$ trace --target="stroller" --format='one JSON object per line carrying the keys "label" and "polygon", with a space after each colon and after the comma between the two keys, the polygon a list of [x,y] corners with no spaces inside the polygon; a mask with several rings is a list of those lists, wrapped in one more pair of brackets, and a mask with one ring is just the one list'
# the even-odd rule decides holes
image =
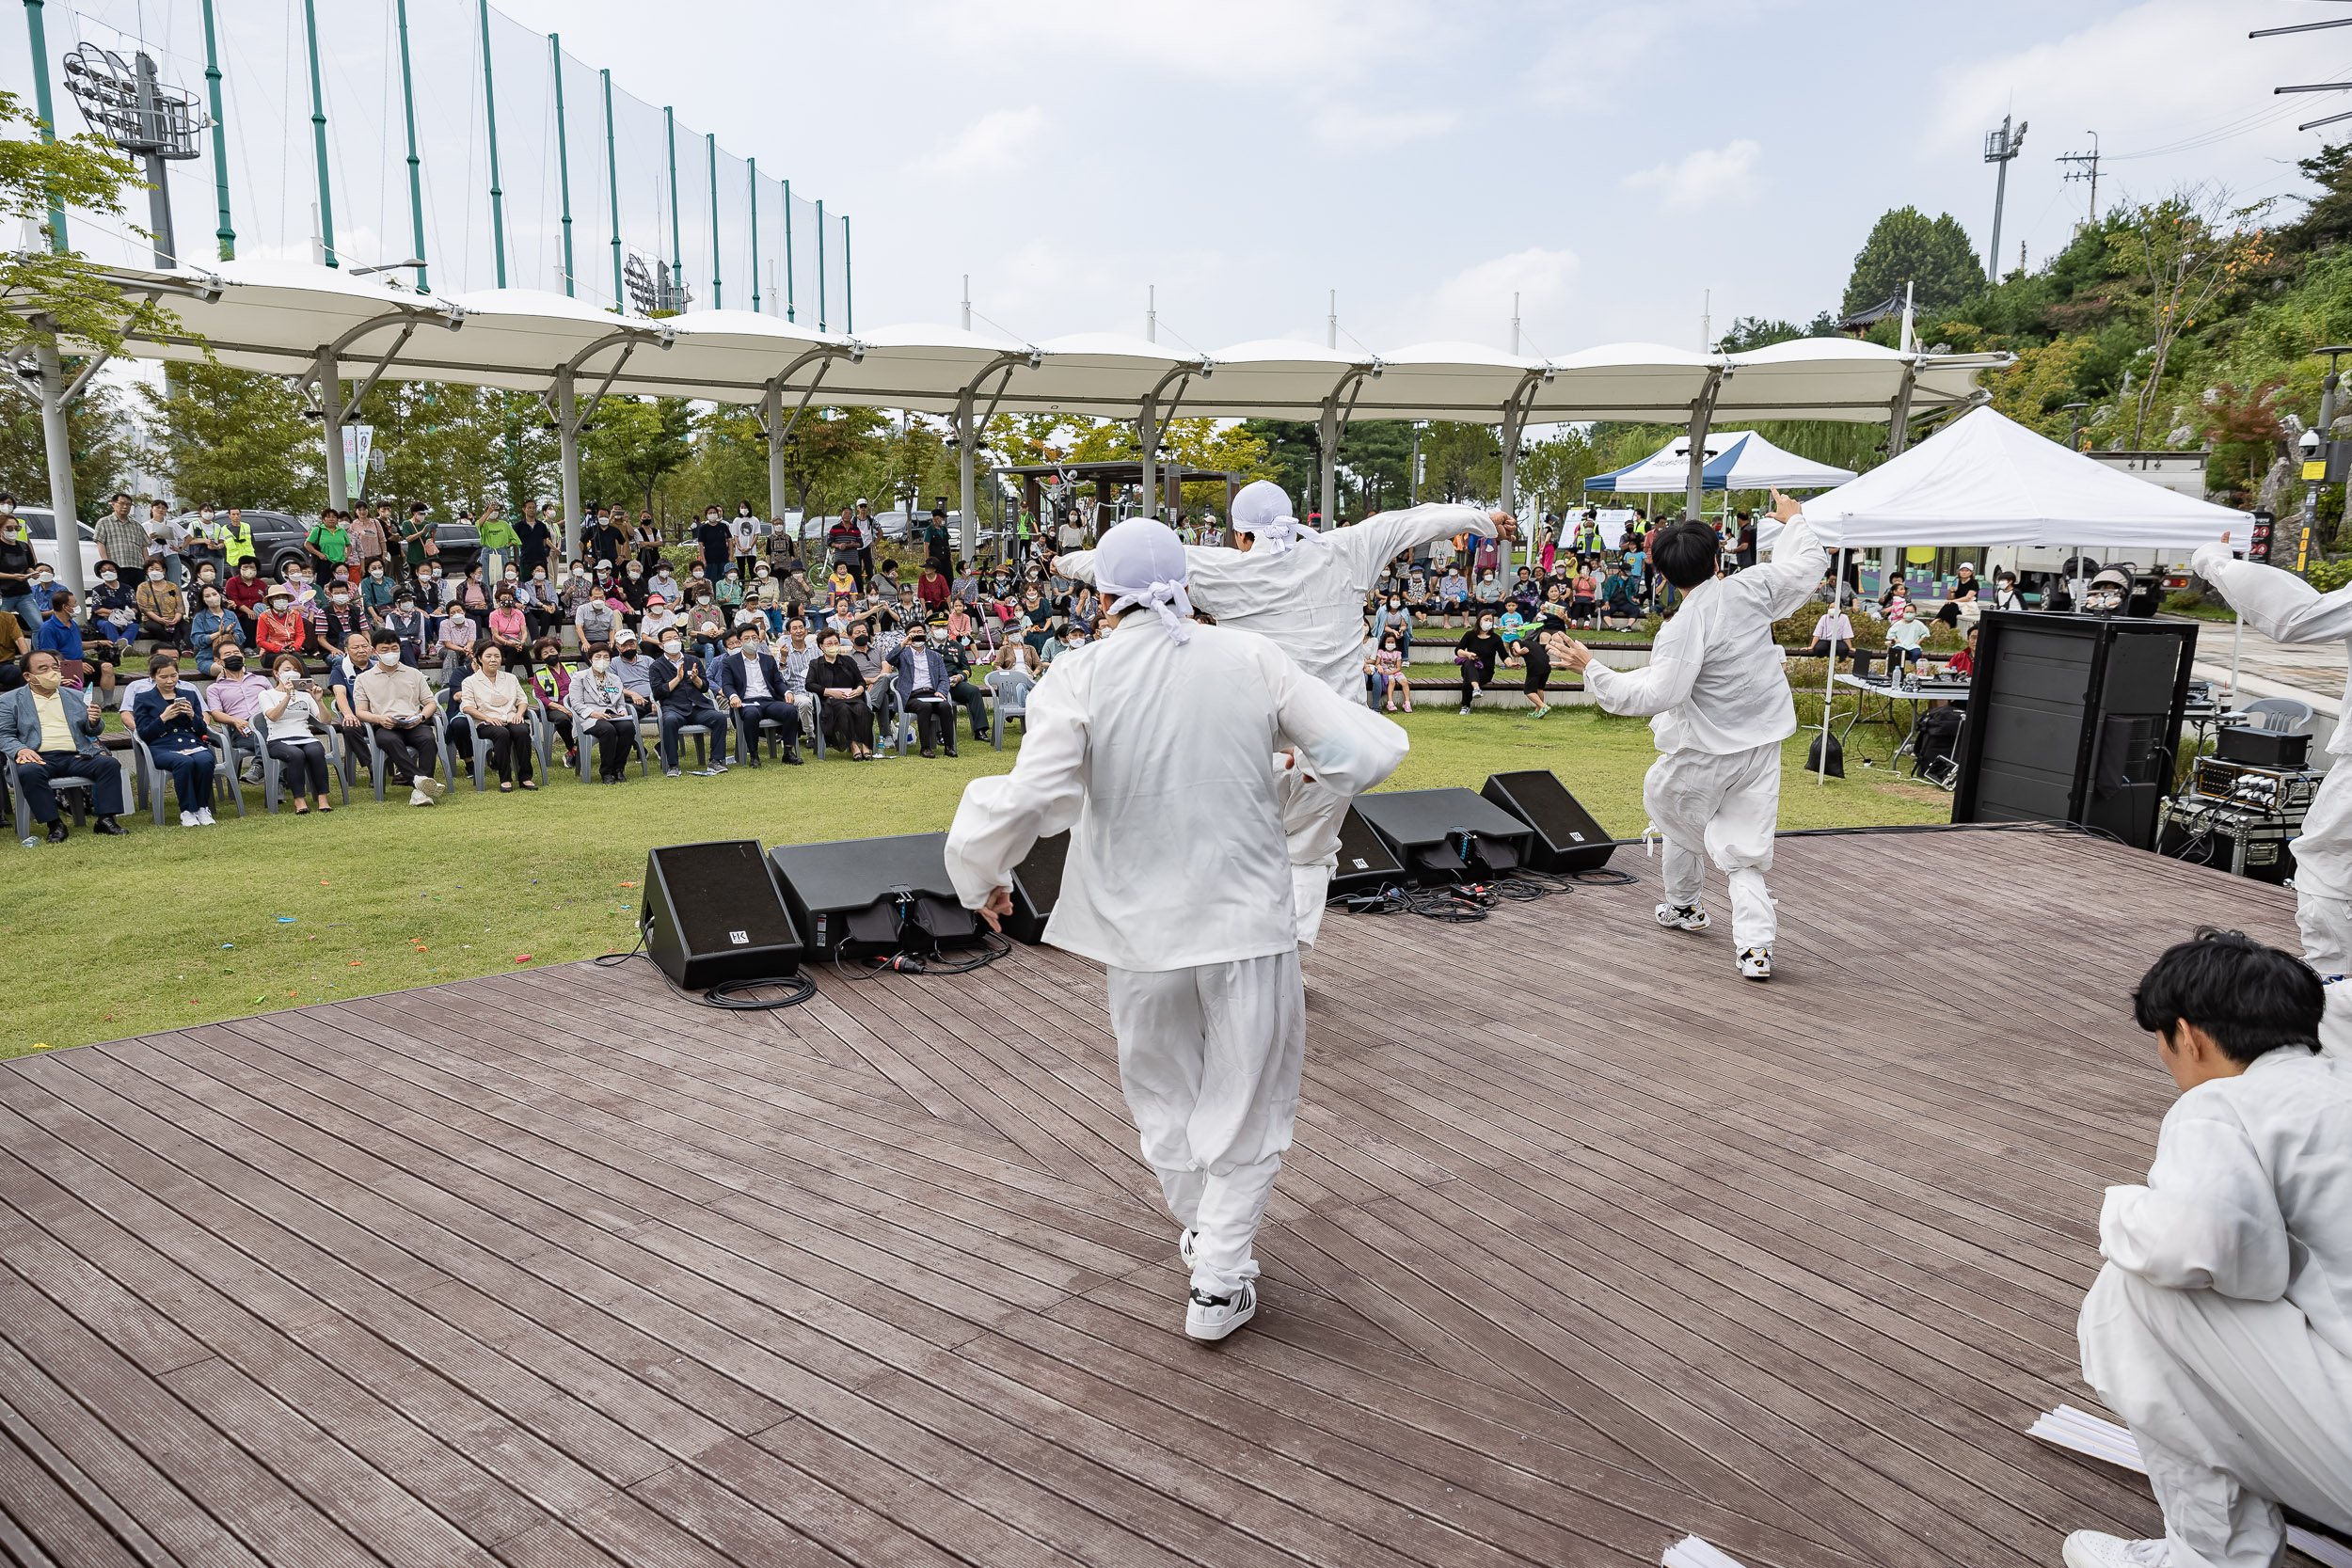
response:
{"label": "stroller", "polygon": [[1948,792],[1955,789],[1959,773],[1958,752],[1965,720],[1963,710],[1948,706],[1932,707],[1919,718],[1901,748],[1913,756],[1915,777]]}

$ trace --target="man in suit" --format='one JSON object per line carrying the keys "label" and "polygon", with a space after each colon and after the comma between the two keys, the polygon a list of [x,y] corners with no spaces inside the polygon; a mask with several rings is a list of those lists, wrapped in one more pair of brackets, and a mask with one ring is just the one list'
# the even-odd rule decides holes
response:
{"label": "man in suit", "polygon": [[723,704],[733,717],[739,731],[738,756],[755,768],[762,766],[757,749],[761,722],[771,720],[782,727],[782,758],[788,766],[801,764],[798,745],[802,723],[799,708],[791,699],[784,669],[767,647],[765,629],[754,624],[740,627],[740,645],[719,661],[719,681]]}
{"label": "man in suit", "polygon": [[679,750],[682,730],[689,726],[705,726],[711,732],[711,767],[720,771],[726,768],[725,721],[711,701],[702,661],[688,655],[676,627],[665,632],[661,656],[650,662],[650,686],[659,702],[660,747],[666,777],[680,777]]}
{"label": "man in suit", "polygon": [[0,748],[15,762],[19,782],[35,820],[46,825],[48,842],[60,843],[69,837],[50,781],[66,775],[89,780],[97,833],[122,836],[126,832],[116,819],[123,807],[121,769],[95,738],[103,731],[103,715],[88,710],[80,692],[62,686],[60,658],[53,649],[38,648],[24,657],[25,685],[0,697]]}
{"label": "man in suit", "polygon": [[944,657],[929,645],[929,627],[919,619],[909,626],[903,642],[891,657],[900,709],[916,719],[924,758],[936,756],[943,730],[947,755],[957,756],[954,700],[948,695],[952,682]]}

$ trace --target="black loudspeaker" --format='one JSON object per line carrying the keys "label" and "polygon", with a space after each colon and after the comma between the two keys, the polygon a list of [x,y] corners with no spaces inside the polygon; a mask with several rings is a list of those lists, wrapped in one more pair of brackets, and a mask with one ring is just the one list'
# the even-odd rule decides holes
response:
{"label": "black loudspeaker", "polygon": [[1042,943],[1046,923],[1057,902],[1070,846],[1070,833],[1066,832],[1038,840],[1026,857],[1014,868],[1012,892],[1013,914],[1004,925],[1004,934],[1031,944]]}
{"label": "black loudspeaker", "polygon": [[1415,881],[1433,883],[1493,877],[1525,864],[1534,834],[1526,823],[1467,788],[1377,793],[1358,798],[1356,808]]}
{"label": "black loudspeaker", "polygon": [[640,927],[648,955],[671,979],[688,990],[706,990],[723,981],[784,978],[794,974],[804,955],[803,940],[757,840],[733,840],[679,845],[650,849],[642,886]]}
{"label": "black loudspeaker", "polygon": [[1534,831],[1527,864],[1534,869],[1555,872],[1573,872],[1597,869],[1605,865],[1615,848],[1613,837],[1596,821],[1551,771],[1537,769],[1490,775],[1481,793],[1484,799],[1502,808]]}
{"label": "black loudspeaker", "polygon": [[944,832],[776,847],[768,857],[781,882],[785,904],[805,935],[812,958],[864,958],[977,945],[981,927],[975,913],[961,907],[944,865]]}
{"label": "black loudspeaker", "polygon": [[2311,736],[2305,733],[2269,730],[2247,725],[2222,725],[2217,732],[2215,755],[2220,759],[2265,768],[2301,769],[2308,761]]}
{"label": "black loudspeaker", "polygon": [[2073,821],[2106,832],[2137,848],[2154,847],[2158,801],[2170,788],[2197,634],[2195,623],[2084,615],[1986,610],[1982,615],[1960,759],[1953,822]]}
{"label": "black loudspeaker", "polygon": [[1337,863],[1330,885],[1332,893],[1352,893],[1369,890],[1405,879],[1404,867],[1395,855],[1356,807],[1350,806],[1343,822]]}

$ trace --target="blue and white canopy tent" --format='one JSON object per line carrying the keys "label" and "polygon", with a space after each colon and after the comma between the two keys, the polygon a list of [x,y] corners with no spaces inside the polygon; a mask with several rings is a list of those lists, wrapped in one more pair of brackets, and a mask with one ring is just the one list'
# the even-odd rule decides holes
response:
{"label": "blue and white canopy tent", "polygon": [[[1856,479],[1855,472],[1807,460],[1778,448],[1753,431],[1708,432],[1703,442],[1702,489],[1706,491],[1826,489]],[[1584,480],[1583,490],[1623,493],[1687,493],[1691,451],[1690,437],[1682,436],[1638,463]]]}

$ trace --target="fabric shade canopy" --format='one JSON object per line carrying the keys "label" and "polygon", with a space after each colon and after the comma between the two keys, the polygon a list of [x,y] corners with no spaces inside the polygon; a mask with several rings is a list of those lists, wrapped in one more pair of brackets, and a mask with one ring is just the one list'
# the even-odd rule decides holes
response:
{"label": "fabric shade canopy", "polygon": [[[1710,432],[1704,439],[1703,488],[1707,491],[1780,489],[1824,489],[1855,479],[1855,472],[1806,460],[1778,448],[1755,432]],[[1649,457],[1626,467],[1587,479],[1582,486],[1585,490],[1628,493],[1686,493],[1689,474],[1690,442],[1686,436],[1670,443]]]}
{"label": "fabric shade canopy", "polygon": [[1875,469],[1805,503],[1804,513],[1823,544],[1837,547],[1961,546],[2098,546],[2106,552],[2193,548],[2248,525],[2249,514],[2186,497],[2106,467],[2027,430],[1990,407],[1979,407]]}

